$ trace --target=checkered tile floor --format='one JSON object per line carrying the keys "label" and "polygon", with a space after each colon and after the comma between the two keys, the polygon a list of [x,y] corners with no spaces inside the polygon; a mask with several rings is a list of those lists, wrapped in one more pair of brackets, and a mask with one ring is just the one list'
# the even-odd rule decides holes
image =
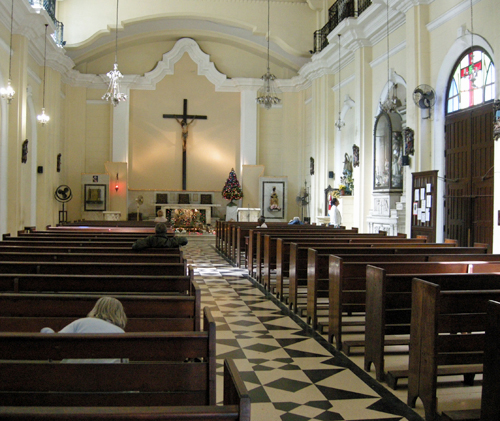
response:
{"label": "checkered tile floor", "polygon": [[[422,420],[419,416],[342,354],[337,352],[320,336],[316,334],[299,318],[291,313],[272,296],[264,292],[255,281],[247,276],[247,271],[231,266],[216,252],[214,236],[189,236],[189,243],[184,250],[188,263],[195,268],[195,278],[202,289],[202,306],[209,306],[217,322],[217,355],[220,360],[218,375],[222,376],[222,358],[233,358],[252,397],[252,420],[278,421],[331,420]],[[222,387],[222,377],[218,378],[218,388]]]}

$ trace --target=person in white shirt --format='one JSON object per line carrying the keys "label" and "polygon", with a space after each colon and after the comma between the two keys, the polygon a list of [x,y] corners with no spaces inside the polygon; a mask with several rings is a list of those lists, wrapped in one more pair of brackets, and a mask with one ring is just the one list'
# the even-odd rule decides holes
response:
{"label": "person in white shirt", "polygon": [[333,198],[332,200],[332,204],[331,208],[329,212],[330,218],[330,225],[334,225],[334,228],[339,228],[341,225],[341,214],[338,208],[339,202],[338,198]]}
{"label": "person in white shirt", "polygon": [[164,223],[169,221],[165,218],[162,210],[158,210],[157,215],[157,216],[154,221],[155,222],[160,223]]}
{"label": "person in white shirt", "polygon": [[[78,319],[72,322],[58,332],[61,333],[125,333],[124,329],[127,322],[127,318],[122,305],[120,301],[112,297],[101,297],[96,303],[93,309],[88,313],[87,317]],[[126,362],[125,359],[66,359],[62,362],[69,363],[115,363]],[[41,333],[55,333],[53,329],[46,327],[41,330]]]}

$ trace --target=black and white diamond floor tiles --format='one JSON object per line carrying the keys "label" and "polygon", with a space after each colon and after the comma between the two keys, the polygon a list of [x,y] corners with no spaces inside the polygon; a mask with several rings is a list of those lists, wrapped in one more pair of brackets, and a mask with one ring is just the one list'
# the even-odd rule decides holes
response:
{"label": "black and white diamond floor tiles", "polygon": [[[222,359],[233,358],[248,389],[252,400],[252,420],[279,421],[326,420],[422,420],[422,418],[368,375],[344,355],[339,353],[319,335],[313,332],[307,325],[272,296],[264,292],[255,281],[247,276],[247,271],[231,266],[215,250],[215,240],[208,242],[206,237],[191,237],[183,252],[188,262],[195,270],[195,279],[202,289],[202,306],[209,306],[217,322],[217,342],[218,374],[222,377]],[[221,396],[222,381],[219,376],[217,396]]]}

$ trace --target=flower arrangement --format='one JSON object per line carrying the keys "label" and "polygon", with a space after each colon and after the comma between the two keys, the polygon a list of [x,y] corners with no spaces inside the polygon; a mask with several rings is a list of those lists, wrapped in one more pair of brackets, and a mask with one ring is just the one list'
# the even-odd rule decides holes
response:
{"label": "flower arrangement", "polygon": [[346,185],[342,184],[339,184],[338,189],[341,190],[346,190]]}

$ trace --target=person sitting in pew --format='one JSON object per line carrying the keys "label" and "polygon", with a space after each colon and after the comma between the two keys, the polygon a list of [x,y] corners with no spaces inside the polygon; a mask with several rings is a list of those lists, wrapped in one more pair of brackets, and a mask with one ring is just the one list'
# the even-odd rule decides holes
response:
{"label": "person sitting in pew", "polygon": [[154,220],[154,222],[159,223],[163,222],[164,223],[168,222],[167,218],[164,217],[164,214],[162,210],[158,210],[157,215],[157,216]]}
{"label": "person sitting in pew", "polygon": [[259,228],[266,228],[268,227],[266,223],[265,222],[266,220],[264,216],[260,216],[258,220],[258,224],[260,224],[256,227]]}
{"label": "person sitting in pew", "polygon": [[185,245],[189,242],[186,237],[171,237],[167,236],[167,226],[163,223],[158,223],[155,227],[155,234],[139,240],[135,241],[132,246],[132,249],[137,250],[142,250],[148,248],[177,248],[181,246]]}
{"label": "person sitting in pew", "polygon": [[[87,317],[78,319],[72,322],[59,331],[59,333],[88,333],[125,333],[124,330],[127,322],[127,318],[122,303],[118,300],[112,297],[101,297],[96,303],[93,308],[88,314]],[[128,361],[121,359],[66,359],[62,362],[69,363],[119,363]],[[53,329],[46,327],[41,330],[41,333],[55,333]]]}
{"label": "person sitting in pew", "polygon": [[291,220],[289,221],[288,225],[302,225],[303,223],[298,216],[296,216]]}

